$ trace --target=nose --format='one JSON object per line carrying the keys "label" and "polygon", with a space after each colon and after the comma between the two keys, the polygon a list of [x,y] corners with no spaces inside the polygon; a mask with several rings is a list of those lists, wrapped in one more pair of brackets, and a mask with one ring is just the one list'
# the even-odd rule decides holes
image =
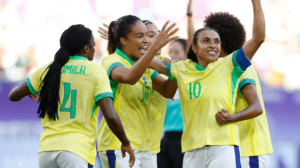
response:
{"label": "nose", "polygon": [[214,41],[211,41],[209,46],[212,48],[216,48],[216,44],[217,45]]}
{"label": "nose", "polygon": [[148,39],[146,35],[143,36],[143,41],[142,41],[146,46],[148,43]]}

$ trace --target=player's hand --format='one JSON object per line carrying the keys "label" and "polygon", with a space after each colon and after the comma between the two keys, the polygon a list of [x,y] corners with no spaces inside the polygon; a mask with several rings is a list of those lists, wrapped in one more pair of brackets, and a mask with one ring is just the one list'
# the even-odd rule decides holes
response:
{"label": "player's hand", "polygon": [[109,38],[108,33],[109,26],[107,24],[103,23],[103,26],[106,28],[98,27],[98,32],[100,33],[100,37],[106,40],[110,39]]}
{"label": "player's hand", "polygon": [[129,163],[129,167],[133,167],[135,160],[135,156],[134,151],[130,145],[129,144],[127,145],[122,144],[121,149],[123,159],[126,155],[126,151],[130,156]]}
{"label": "player's hand", "polygon": [[232,117],[233,117],[228,110],[223,108],[224,109],[219,110],[217,114],[215,116],[216,119],[219,124],[231,123],[230,122],[232,121]]}
{"label": "player's hand", "polygon": [[167,27],[170,21],[167,21],[162,28],[155,41],[156,42],[154,42],[152,47],[157,50],[161,49],[163,47],[168,43],[171,41],[179,38],[179,36],[170,37],[173,35],[180,29],[178,28],[177,28],[173,30],[171,29],[175,27],[176,23],[173,23],[171,26]]}
{"label": "player's hand", "polygon": [[175,61],[176,62],[180,60],[176,59],[172,59],[164,58],[163,63],[165,65],[170,65],[172,61]]}
{"label": "player's hand", "polygon": [[37,95],[33,95],[33,94],[28,95],[32,100],[37,101],[39,100],[40,94],[39,92]]}
{"label": "player's hand", "polygon": [[187,8],[187,13],[191,13],[192,12],[191,9],[192,4],[192,0],[189,0],[189,2]]}

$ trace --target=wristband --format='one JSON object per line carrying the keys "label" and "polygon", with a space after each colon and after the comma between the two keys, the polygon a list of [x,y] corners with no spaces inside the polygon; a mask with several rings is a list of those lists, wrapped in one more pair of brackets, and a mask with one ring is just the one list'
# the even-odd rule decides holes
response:
{"label": "wristband", "polygon": [[191,17],[192,16],[192,12],[188,12],[187,15],[187,16]]}

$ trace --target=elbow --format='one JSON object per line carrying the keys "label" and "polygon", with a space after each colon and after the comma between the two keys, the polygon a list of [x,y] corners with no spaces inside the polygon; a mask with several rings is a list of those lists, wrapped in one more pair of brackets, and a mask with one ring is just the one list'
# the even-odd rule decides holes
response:
{"label": "elbow", "polygon": [[17,102],[15,101],[19,101],[13,96],[13,93],[9,93],[9,97],[8,95],[10,101]]}
{"label": "elbow", "polygon": [[259,106],[256,110],[256,116],[261,116],[259,115],[263,114],[263,110],[261,106]]}
{"label": "elbow", "polygon": [[265,42],[265,34],[264,34],[257,36],[255,39],[255,41],[259,44],[261,44]]}

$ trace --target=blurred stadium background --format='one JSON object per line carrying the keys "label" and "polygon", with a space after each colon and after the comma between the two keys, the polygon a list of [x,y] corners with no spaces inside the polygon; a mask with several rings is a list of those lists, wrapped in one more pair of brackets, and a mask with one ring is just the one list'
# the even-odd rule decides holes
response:
{"label": "blurred stadium background", "polygon": [[[180,29],[178,35],[183,38],[187,37],[186,8],[189,0],[78,0],[0,0],[0,132],[0,168],[38,168],[38,158],[39,136],[43,129],[39,119],[36,114],[38,104],[26,98],[19,103],[9,102],[8,94],[11,89],[25,80],[27,76],[41,66],[52,60],[55,53],[59,47],[59,39],[63,31],[71,25],[81,23],[93,30],[97,47],[94,61],[100,64],[103,57],[107,56],[106,47],[107,43],[100,38],[97,32],[97,27],[116,19],[123,15],[131,14],[136,15],[142,19],[150,19],[160,27],[169,19],[173,22],[177,22]],[[300,0],[262,0],[266,19],[267,35],[265,42],[252,62],[260,77],[274,151],[271,157],[270,168],[300,168],[300,47]],[[208,13],[216,11],[227,11],[238,17],[245,26],[248,38],[251,38],[252,22],[253,18],[251,0],[193,0],[193,13],[195,29],[202,27],[204,18]],[[168,47],[164,47],[163,53],[168,53]],[[98,158],[96,167],[99,167]]]}

